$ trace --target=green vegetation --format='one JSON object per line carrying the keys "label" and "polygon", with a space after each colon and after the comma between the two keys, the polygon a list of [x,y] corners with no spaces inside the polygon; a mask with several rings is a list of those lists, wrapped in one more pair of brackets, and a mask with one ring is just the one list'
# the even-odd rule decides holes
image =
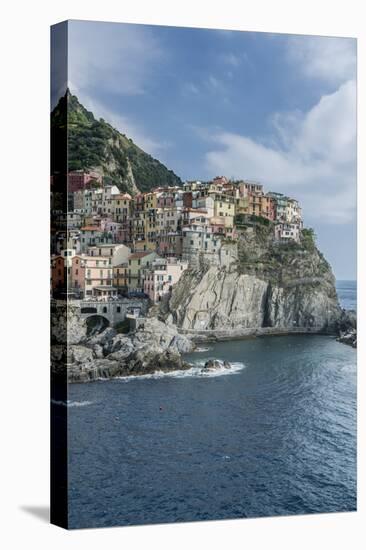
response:
{"label": "green vegetation", "polygon": [[250,221],[253,221],[251,222],[259,224],[263,225],[268,226],[271,224],[271,221],[268,219],[261,216],[251,215],[250,217]]}
{"label": "green vegetation", "polygon": [[301,242],[304,248],[308,250],[312,250],[315,248],[316,236],[313,228],[303,228],[301,232]]}
{"label": "green vegetation", "polygon": [[252,215],[246,214],[236,214],[234,222],[237,227],[244,228],[244,229],[248,226],[252,226],[257,224],[266,226],[270,226],[272,222],[268,219],[261,216]]}
{"label": "green vegetation", "polygon": [[[164,165],[141,149],[130,139],[102,119],[96,120],[93,114],[85,109],[79,102],[77,97],[67,92],[67,98],[61,98],[59,103],[51,114],[51,123],[52,131],[57,134],[66,125],[65,114],[65,104],[67,100],[68,156],[68,170],[90,170],[98,168],[102,170],[106,182],[116,184],[121,191],[136,192],[135,183],[140,192],[145,192],[156,186],[182,185],[182,180],[172,171],[167,169]],[[58,171],[57,165],[53,164],[52,169],[54,173]]]}
{"label": "green vegetation", "polygon": [[285,284],[297,278],[300,280],[306,278],[310,280],[305,284],[317,286],[317,281],[311,282],[312,278],[328,277],[331,272],[331,268],[320,252],[316,249],[314,231],[310,229],[303,229],[300,242],[291,240],[279,242],[273,240],[273,224],[266,225],[259,223],[252,224],[248,223],[247,228],[239,228],[238,255],[238,269],[240,273],[253,274],[277,284]]}

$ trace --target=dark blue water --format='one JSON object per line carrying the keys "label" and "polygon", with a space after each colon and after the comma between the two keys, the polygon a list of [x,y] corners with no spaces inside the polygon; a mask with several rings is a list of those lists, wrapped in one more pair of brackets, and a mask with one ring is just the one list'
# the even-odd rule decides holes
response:
{"label": "dark blue water", "polygon": [[203,377],[196,374],[148,379],[117,380],[70,386],[69,396],[69,516],[71,528],[135,524],[347,511],[356,510],[356,351],[329,336],[269,337],[215,344],[206,352],[192,354],[187,358],[197,363],[215,357],[235,362],[233,374]]}
{"label": "dark blue water", "polygon": [[357,310],[357,282],[352,280],[353,281],[343,280],[336,280],[336,288],[340,304],[344,309]]}

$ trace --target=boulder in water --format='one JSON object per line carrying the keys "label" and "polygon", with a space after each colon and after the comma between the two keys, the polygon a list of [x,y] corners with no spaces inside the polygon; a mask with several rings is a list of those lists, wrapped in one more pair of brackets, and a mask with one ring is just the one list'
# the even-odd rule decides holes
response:
{"label": "boulder in water", "polygon": [[205,364],[202,370],[207,371],[214,371],[219,369],[223,367],[229,369],[231,366],[229,362],[225,361],[223,362],[217,359],[209,359]]}

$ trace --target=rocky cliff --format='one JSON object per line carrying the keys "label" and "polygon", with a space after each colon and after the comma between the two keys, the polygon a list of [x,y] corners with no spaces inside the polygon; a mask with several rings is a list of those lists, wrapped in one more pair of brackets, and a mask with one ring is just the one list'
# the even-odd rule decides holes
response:
{"label": "rocky cliff", "polygon": [[149,374],[159,371],[183,370],[191,367],[181,358],[181,353],[192,351],[194,346],[188,338],[178,333],[176,327],[167,325],[155,318],[145,319],[144,324],[139,326],[136,330],[126,334],[118,333],[114,328],[109,327],[92,336],[88,336],[86,322],[80,315],[79,308],[71,303],[67,306],[61,302],[53,304],[51,315],[51,364],[53,380],[57,381],[58,377],[64,381],[66,377],[69,382],[84,382],[111,377]]}
{"label": "rocky cliff", "polygon": [[[280,244],[273,241],[273,228],[259,224],[241,229],[236,248],[236,259],[232,252],[232,243],[230,249],[233,260],[229,263],[208,266],[203,260],[197,269],[185,271],[178,284],[174,286],[171,299],[159,309],[161,317],[175,324],[181,329],[200,331],[216,331],[245,329],[252,330],[268,327],[292,330],[304,330],[335,333],[341,312],[335,288],[335,280],[330,266],[316,246],[312,232],[308,230],[303,231],[300,243],[291,242]],[[221,250],[221,256],[226,257]]]}

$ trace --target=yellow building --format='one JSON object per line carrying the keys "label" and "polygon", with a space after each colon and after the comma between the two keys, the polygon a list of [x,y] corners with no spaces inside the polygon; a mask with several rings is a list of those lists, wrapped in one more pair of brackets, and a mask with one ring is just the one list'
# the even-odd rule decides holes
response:
{"label": "yellow building", "polygon": [[235,199],[235,213],[238,214],[248,214],[249,212],[249,200],[248,196],[244,196],[246,197],[239,197]]}
{"label": "yellow building", "polygon": [[132,237],[133,247],[144,251],[144,247],[146,244],[146,211],[135,211],[132,220]]}
{"label": "yellow building", "polygon": [[148,192],[150,193],[145,193],[144,200],[145,201],[144,203],[145,211],[148,211],[150,209],[156,209],[157,207],[157,193],[155,192]]}
{"label": "yellow building", "polygon": [[138,291],[142,292],[144,288],[144,279],[146,270],[150,269],[153,261],[159,257],[155,251],[142,251],[133,253],[128,259],[127,261],[122,264],[118,265],[113,268],[113,276],[114,286],[128,290],[129,292],[134,291]]}
{"label": "yellow building", "polygon": [[214,216],[224,217],[227,216],[234,217],[235,213],[235,200],[233,196],[228,195],[221,193],[211,193],[210,191],[209,196],[214,199]]}
{"label": "yellow building", "polygon": [[132,214],[133,206],[133,202],[132,198],[129,194],[125,193],[126,194],[118,194],[113,196],[111,200],[111,211],[114,221],[119,222],[123,222],[130,218]]}

